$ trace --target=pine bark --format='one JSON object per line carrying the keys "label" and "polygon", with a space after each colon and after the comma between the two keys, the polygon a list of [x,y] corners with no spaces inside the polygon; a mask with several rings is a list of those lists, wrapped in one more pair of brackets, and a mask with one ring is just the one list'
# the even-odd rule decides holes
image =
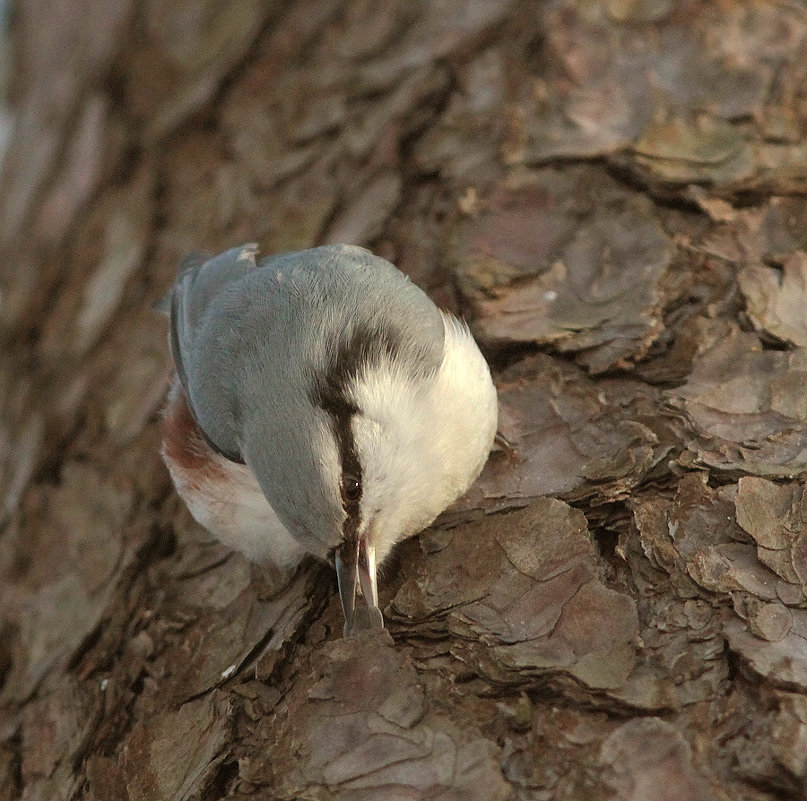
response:
{"label": "pine bark", "polygon": [[[746,799],[807,798],[807,407],[803,401],[807,359],[807,97],[807,17],[792,3],[549,0],[277,1],[18,0],[8,18],[7,119],[0,185],[0,799],[405,799]],[[344,640],[333,569],[311,561],[290,577],[259,569],[210,539],[179,502],[159,455],[160,411],[172,372],[164,319],[152,312],[189,250],[219,251],[252,240],[267,254],[333,242],[360,244],[393,261],[440,304],[468,319],[493,368],[501,402],[500,428],[513,450],[496,450],[476,486],[429,530],[401,545],[379,580],[388,630]]]}

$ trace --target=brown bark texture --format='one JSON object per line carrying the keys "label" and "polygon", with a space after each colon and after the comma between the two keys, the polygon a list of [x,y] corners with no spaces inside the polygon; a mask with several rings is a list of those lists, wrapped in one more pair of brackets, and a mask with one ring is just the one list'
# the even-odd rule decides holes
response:
{"label": "brown bark texture", "polygon": [[[754,801],[807,798],[807,89],[807,12],[790,0],[546,0],[237,0],[18,0],[11,12],[7,102],[12,118],[0,182],[0,801],[215,799]],[[395,262],[442,305],[468,318],[492,366],[500,398],[500,429],[514,449],[495,451],[474,488],[428,530],[402,545],[379,579],[387,630],[344,640],[333,568],[310,561],[290,577],[259,569],[210,539],[178,501],[158,454],[160,410],[171,373],[164,320],[150,309],[169,287],[180,258],[193,249],[217,251],[254,240],[265,254],[333,242],[360,243]]]}

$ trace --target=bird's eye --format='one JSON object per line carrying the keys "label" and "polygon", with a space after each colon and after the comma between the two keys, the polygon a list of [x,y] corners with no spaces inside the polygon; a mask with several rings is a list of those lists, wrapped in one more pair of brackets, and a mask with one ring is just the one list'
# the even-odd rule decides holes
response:
{"label": "bird's eye", "polygon": [[360,480],[357,476],[350,474],[344,474],[342,480],[342,493],[345,500],[349,502],[355,502],[360,500],[362,488]]}

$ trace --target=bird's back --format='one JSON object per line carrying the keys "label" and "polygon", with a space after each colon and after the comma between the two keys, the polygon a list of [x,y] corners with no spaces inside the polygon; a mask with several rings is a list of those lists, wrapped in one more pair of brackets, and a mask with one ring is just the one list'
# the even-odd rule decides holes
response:
{"label": "bird's back", "polygon": [[360,247],[333,245],[265,258],[256,263],[254,246],[239,247],[181,274],[176,284],[172,312],[172,338],[179,373],[194,415],[211,442],[225,454],[240,457],[242,425],[246,416],[257,407],[271,408],[275,420],[293,415],[303,398],[332,393],[369,364],[384,357],[399,362],[403,368],[423,371],[436,370],[443,358],[444,332],[441,316],[429,298],[392,265]]}

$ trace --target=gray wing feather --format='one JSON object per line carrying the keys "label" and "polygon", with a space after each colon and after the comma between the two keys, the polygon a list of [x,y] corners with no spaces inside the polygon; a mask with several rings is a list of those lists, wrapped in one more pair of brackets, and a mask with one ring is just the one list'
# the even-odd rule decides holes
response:
{"label": "gray wing feather", "polygon": [[192,414],[197,417],[192,403],[188,377],[188,365],[191,360],[190,354],[194,345],[198,326],[208,306],[224,287],[256,267],[257,244],[251,243],[229,250],[213,258],[201,253],[192,253],[184,259],[171,294],[170,315],[170,345],[179,378],[185,391]]}

